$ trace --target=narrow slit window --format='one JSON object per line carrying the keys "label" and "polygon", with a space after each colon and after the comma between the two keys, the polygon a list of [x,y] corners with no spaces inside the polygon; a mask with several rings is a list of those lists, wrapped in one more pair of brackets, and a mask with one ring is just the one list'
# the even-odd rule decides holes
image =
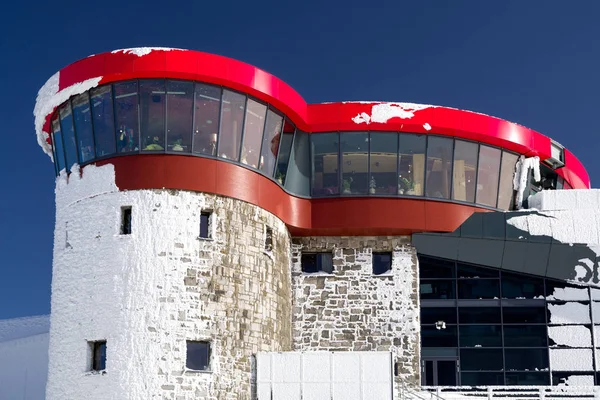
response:
{"label": "narrow slit window", "polygon": [[301,257],[301,266],[302,272],[307,273],[326,272],[324,273],[333,274],[333,266],[332,253],[303,253]]}
{"label": "narrow slit window", "polygon": [[200,371],[210,371],[211,344],[207,341],[187,341],[186,368],[191,370]]}
{"label": "narrow slit window", "polygon": [[210,238],[212,237],[211,230],[211,217],[212,213],[209,211],[202,211],[200,217],[200,238]]}
{"label": "narrow slit window", "polygon": [[123,235],[127,235],[131,234],[132,230],[132,207],[122,207],[121,210],[121,226],[120,233]]}
{"label": "narrow slit window", "polygon": [[91,350],[92,357],[91,364],[91,371],[102,371],[106,369],[106,341],[92,341],[94,342],[89,342]]}
{"label": "narrow slit window", "polygon": [[269,251],[269,252],[273,250],[273,232],[272,228],[267,226],[266,228],[265,241],[265,251]]}
{"label": "narrow slit window", "polygon": [[392,263],[392,252],[372,252],[372,257],[373,275],[380,275],[391,271]]}

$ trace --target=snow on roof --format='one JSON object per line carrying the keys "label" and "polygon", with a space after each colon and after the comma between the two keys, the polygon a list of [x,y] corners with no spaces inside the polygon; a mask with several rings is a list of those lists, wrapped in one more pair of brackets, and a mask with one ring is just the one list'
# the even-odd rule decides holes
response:
{"label": "snow on roof", "polygon": [[125,54],[132,54],[141,57],[151,53],[153,51],[184,51],[184,49],[175,48],[159,47],[140,47],[136,48],[120,49],[110,52],[113,54],[121,52]]}
{"label": "snow on roof", "polygon": [[36,99],[36,103],[34,108],[35,126],[38,144],[42,147],[43,151],[53,159],[52,148],[47,140],[51,134],[43,130],[47,115],[53,112],[54,108],[66,101],[72,96],[83,93],[88,90],[98,85],[102,77],[92,78],[72,85],[59,91],[60,72],[57,72],[45,83],[39,91]]}
{"label": "snow on roof", "polygon": [[435,106],[411,103],[379,103],[372,106],[370,115],[365,112],[360,113],[351,120],[357,124],[365,123],[370,124],[371,122],[378,123],[385,123],[390,119],[396,117],[403,119],[409,119],[413,117],[415,112]]}
{"label": "snow on roof", "polygon": [[39,316],[33,316],[9,319],[0,320],[0,343],[21,338],[47,333],[49,332],[50,324],[50,315],[41,315]]}

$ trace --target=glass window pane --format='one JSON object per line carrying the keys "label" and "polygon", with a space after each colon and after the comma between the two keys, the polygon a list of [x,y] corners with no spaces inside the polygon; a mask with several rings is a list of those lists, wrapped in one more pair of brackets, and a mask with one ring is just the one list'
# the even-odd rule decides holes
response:
{"label": "glass window pane", "polygon": [[419,256],[419,274],[421,279],[428,278],[455,278],[455,262],[451,261],[427,257],[423,256]]}
{"label": "glass window pane", "polygon": [[493,386],[500,385],[504,385],[504,377],[503,373],[491,372],[462,372],[461,375],[461,385],[466,386],[484,386],[488,385]]}
{"label": "glass window pane", "polygon": [[283,124],[283,118],[272,110],[268,110],[264,137],[262,140],[262,145],[260,165],[260,170],[269,176],[273,176],[273,172],[279,149],[281,145],[281,151],[284,152],[281,157],[286,167],[282,169],[278,168],[275,177],[281,180],[282,184],[285,180],[285,172],[287,169],[287,165],[291,143],[293,136],[294,129],[293,125],[286,123],[287,130],[284,133],[283,142],[280,146],[281,137],[281,132]]}
{"label": "glass window pane", "polygon": [[459,329],[460,339],[460,347],[502,347],[502,334],[501,325],[460,325]]}
{"label": "glass window pane", "polygon": [[92,124],[91,120],[92,116],[89,101],[88,94],[84,93],[73,98],[72,104],[73,108],[73,113],[75,128],[77,135],[79,155],[80,161],[82,164],[94,159],[94,146]]}
{"label": "glass window pane", "polygon": [[192,122],[193,114],[194,86],[193,82],[177,81],[168,81],[167,82],[167,151],[191,152]]}
{"label": "glass window pane", "polygon": [[68,171],[70,171],[72,164],[78,163],[76,142],[71,109],[70,105],[68,103],[59,110],[61,129],[63,137],[63,144],[66,157],[66,166]]}
{"label": "glass window pane", "polygon": [[222,102],[221,115],[220,134],[218,142],[218,151],[219,157],[236,161],[239,161],[239,155],[241,138],[246,104],[246,96],[224,89]]}
{"label": "glass window pane", "polygon": [[[311,192],[310,186],[311,182],[311,163],[309,155],[310,143],[309,134],[299,130],[295,131],[292,148],[290,154],[287,172],[285,175],[285,188],[291,193],[303,196],[309,196]],[[280,158],[284,156],[282,154]]]}
{"label": "glass window pane", "polygon": [[476,143],[457,140],[455,142],[454,154],[453,183],[452,191],[454,200],[473,202],[475,201],[476,175],[477,160],[478,154],[478,144]]}
{"label": "glass window pane", "polygon": [[505,349],[505,368],[507,371],[516,370],[526,370],[543,369],[549,367],[548,358],[548,349]]}
{"label": "glass window pane", "polygon": [[243,141],[240,162],[253,168],[258,169],[261,150],[261,145],[263,138],[263,133],[267,108],[266,105],[259,103],[252,99],[248,99],[247,103],[244,127]]}
{"label": "glass window pane", "polygon": [[504,306],[502,310],[503,314],[503,320],[504,324],[519,323],[545,323],[545,318],[546,310],[545,306],[541,307],[508,307]]}
{"label": "glass window pane", "polygon": [[[292,143],[293,141],[294,133],[284,132],[281,140],[279,152],[277,162],[277,166],[275,174],[275,178],[281,185],[285,185]],[[268,170],[265,163],[262,167]]]}
{"label": "glass window pane", "polygon": [[511,373],[506,373],[506,385],[510,385],[521,386],[530,385],[541,386],[550,384],[549,372],[515,372]]}
{"label": "glass window pane", "polygon": [[457,326],[446,326],[445,329],[439,329],[434,326],[421,326],[421,339],[422,347],[458,347],[457,332]]}
{"label": "glass window pane", "polygon": [[62,139],[62,134],[61,130],[60,123],[58,116],[54,116],[56,117],[52,120],[53,138],[53,143],[54,149],[56,156],[55,161],[59,174],[65,167],[65,158]]}
{"label": "glass window pane", "polygon": [[457,273],[458,278],[499,278],[499,270],[490,268],[484,268],[468,265],[469,264],[458,263],[457,268],[458,272]]}
{"label": "glass window pane", "polygon": [[[503,364],[502,349],[461,349],[460,354],[461,370],[466,371],[499,371],[503,369]],[[461,381],[461,385],[465,383]]]}
{"label": "glass window pane", "polygon": [[420,313],[421,315],[421,324],[433,324],[439,321],[443,321],[447,324],[455,324],[457,320],[457,313],[455,307],[421,307]]}
{"label": "glass window pane", "polygon": [[547,347],[547,329],[546,325],[504,325],[504,347]]}
{"label": "glass window pane", "polygon": [[339,194],[338,167],[339,138],[337,133],[331,133],[321,134],[319,133],[310,135],[312,152],[312,168],[313,172],[312,181],[312,194],[318,196]]}
{"label": "glass window pane", "polygon": [[502,298],[521,299],[532,299],[540,296],[544,297],[544,284],[543,279],[536,278],[503,272],[502,275]]}
{"label": "glass window pane", "polygon": [[505,210],[510,210],[514,208],[513,181],[515,171],[515,167],[518,160],[518,156],[507,152],[503,152],[502,157],[498,198],[498,203],[497,208]]}
{"label": "glass window pane", "polygon": [[163,151],[165,147],[165,127],[166,105],[166,89],[164,80],[141,80],[139,89],[140,95],[141,146],[143,151]]}
{"label": "glass window pane", "polygon": [[372,260],[373,274],[378,275],[386,273],[391,270],[392,262],[392,252],[372,252]]}
{"label": "glass window pane", "polygon": [[451,163],[453,152],[453,140],[449,138],[431,136],[428,138],[427,151],[427,171],[426,186],[427,184],[426,196],[446,199],[450,198],[450,189],[451,173],[452,167]]}
{"label": "glass window pane", "polygon": [[420,283],[420,295],[421,299],[456,299],[455,290],[455,280],[422,280]]}
{"label": "glass window pane", "polygon": [[396,171],[397,167],[398,157],[396,150],[398,147],[398,134],[394,133],[388,133],[370,132],[370,168],[369,193],[374,194],[395,195],[399,189]]}
{"label": "glass window pane", "polygon": [[201,84],[195,84],[195,109],[193,135],[193,152],[199,154],[216,155],[216,149],[221,101],[221,89],[213,86]]}
{"label": "glass window pane", "polygon": [[112,89],[110,85],[92,89],[90,92],[90,97],[93,115],[93,121],[96,149],[96,157],[103,157],[115,153],[116,144],[115,139],[114,121],[113,108]]}
{"label": "glass window pane", "polygon": [[131,152],[138,151],[139,147],[138,112],[138,105],[137,82],[133,81],[114,85],[115,95],[115,108],[117,132],[117,152]]}
{"label": "glass window pane", "polygon": [[368,186],[368,135],[365,131],[358,133],[341,133],[341,139],[342,165],[342,190],[344,194],[366,194]]}
{"label": "glass window pane", "polygon": [[422,196],[424,192],[425,162],[426,136],[422,135],[400,134],[399,139],[399,179],[398,183],[399,187],[399,194],[408,195],[415,195]]}
{"label": "glass window pane", "polygon": [[501,151],[499,149],[481,145],[480,149],[478,167],[477,196],[476,203],[496,207],[496,202],[497,198]]}
{"label": "glass window pane", "polygon": [[458,299],[490,299],[499,298],[499,280],[485,279],[471,279],[467,280],[458,280]]}
{"label": "glass window pane", "polygon": [[459,307],[459,324],[493,324],[501,322],[501,311],[500,307]]}

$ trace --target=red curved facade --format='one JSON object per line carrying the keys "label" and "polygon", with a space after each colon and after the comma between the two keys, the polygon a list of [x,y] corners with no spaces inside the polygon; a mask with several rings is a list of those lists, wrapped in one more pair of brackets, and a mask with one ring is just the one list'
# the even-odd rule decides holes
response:
{"label": "red curved facade", "polygon": [[[101,77],[99,85],[136,78],[164,78],[194,80],[224,86],[246,93],[272,105],[283,113],[300,129],[310,133],[340,131],[390,131],[440,135],[471,140],[495,146],[527,156],[539,156],[542,161],[551,156],[551,139],[531,129],[490,116],[446,107],[428,106],[402,118],[397,116],[375,121],[357,117],[371,114],[374,106],[381,103],[341,103],[307,104],[299,94],[283,81],[253,66],[229,58],[200,52],[174,49],[152,51],[140,56],[127,51],[118,51],[91,56],[71,64],[60,71],[58,89],[62,90],[85,80]],[[225,195],[253,203],[279,216],[295,235],[394,235],[425,231],[453,231],[474,211],[487,211],[479,207],[434,200],[394,198],[350,198],[304,199],[289,194],[272,181],[255,172],[240,166],[217,160],[182,156],[135,155],[108,159],[116,168],[117,184],[122,190],[160,187],[201,191]],[[590,187],[589,177],[584,167],[572,153],[564,149],[565,166],[555,171],[574,189]],[[49,133],[51,112],[46,117],[44,130]],[[203,171],[201,177],[188,171]]]}

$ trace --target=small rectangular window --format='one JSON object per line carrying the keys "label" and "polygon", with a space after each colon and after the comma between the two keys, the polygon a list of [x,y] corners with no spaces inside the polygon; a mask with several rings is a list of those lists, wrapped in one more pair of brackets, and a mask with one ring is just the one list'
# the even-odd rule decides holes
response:
{"label": "small rectangular window", "polygon": [[373,274],[378,275],[383,274],[391,270],[392,256],[391,252],[372,252],[372,258]]}
{"label": "small rectangular window", "polygon": [[269,252],[273,250],[273,232],[272,228],[267,226],[266,228],[265,241],[265,251],[269,251]]}
{"label": "small rectangular window", "polygon": [[106,340],[102,341],[95,341],[89,342],[92,357],[91,364],[91,371],[102,371],[106,369]]}
{"label": "small rectangular window", "polygon": [[122,207],[121,210],[121,232],[119,232],[123,235],[126,235],[131,234],[132,230],[131,221],[132,223],[132,207],[128,206],[129,207]]}
{"label": "small rectangular window", "polygon": [[187,341],[187,345],[186,368],[191,370],[204,371],[210,371],[210,365],[211,347],[210,342],[206,341]]}
{"label": "small rectangular window", "polygon": [[210,238],[212,237],[211,232],[211,214],[213,214],[209,211],[202,211],[200,217],[200,237],[203,238]]}
{"label": "small rectangular window", "polygon": [[333,273],[332,253],[303,253],[301,257],[301,266],[302,272],[307,273],[323,272],[331,274]]}

